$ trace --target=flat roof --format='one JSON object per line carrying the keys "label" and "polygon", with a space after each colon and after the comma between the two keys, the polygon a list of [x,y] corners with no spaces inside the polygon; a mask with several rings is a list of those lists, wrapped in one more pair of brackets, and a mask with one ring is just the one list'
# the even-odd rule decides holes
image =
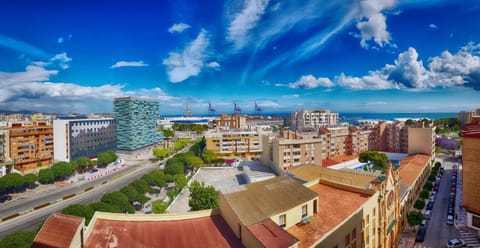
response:
{"label": "flat roof", "polygon": [[331,169],[313,165],[304,165],[289,170],[288,173],[291,174],[297,178],[307,182],[319,178],[344,184],[356,186],[363,188],[368,188],[368,185],[377,177],[372,175],[365,175],[362,170],[357,173],[338,170]]}
{"label": "flat roof", "polygon": [[319,183],[313,186],[310,189],[318,194],[319,198],[318,211],[316,215],[313,215],[313,220],[306,224],[302,225],[294,225],[286,230],[300,241],[298,246],[299,248],[311,246],[326,235],[330,231],[336,227],[362,206],[371,196],[366,194],[362,194]]}
{"label": "flat roof", "polygon": [[406,157],[400,161],[400,166],[399,170],[400,180],[406,184],[410,187],[411,187],[420,174],[427,165],[431,158],[431,156],[430,155],[420,154],[416,154],[414,155],[410,155]]}
{"label": "flat roof", "polygon": [[266,219],[273,215],[286,211],[302,204],[317,197],[317,194],[297,181],[286,176],[281,176],[256,183],[246,184],[244,190],[232,193],[224,194],[226,200],[243,224],[247,226],[257,223]]}
{"label": "flat roof", "polygon": [[240,241],[235,235],[223,218],[218,214],[213,216],[203,217],[191,219],[166,221],[125,221],[101,219],[97,219],[94,224],[93,228],[85,244],[85,248],[112,247],[150,247],[154,248],[159,247],[243,247]]}
{"label": "flat roof", "polygon": [[52,214],[46,221],[40,230],[35,239],[31,247],[33,248],[56,247],[70,247],[72,241],[78,228],[83,222],[83,218],[72,216],[60,214]]}
{"label": "flat roof", "polygon": [[277,248],[289,247],[293,245],[298,242],[298,240],[282,228],[275,223],[270,219],[265,219],[264,221],[248,226],[247,228],[260,243],[265,247],[279,247]]}
{"label": "flat roof", "polygon": [[115,98],[114,101],[123,101],[132,100],[143,101],[154,102],[158,102],[157,100],[145,98],[131,97],[118,97],[120,98]]}

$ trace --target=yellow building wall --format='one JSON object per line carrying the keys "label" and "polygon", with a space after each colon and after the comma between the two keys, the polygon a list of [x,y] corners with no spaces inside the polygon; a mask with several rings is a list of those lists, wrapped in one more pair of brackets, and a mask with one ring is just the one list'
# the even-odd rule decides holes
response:
{"label": "yellow building wall", "polygon": [[[311,200],[301,204],[291,209],[281,213],[271,216],[270,219],[278,225],[280,225],[279,222],[279,218],[280,216],[285,214],[286,218],[286,225],[283,229],[287,229],[292,226],[302,221],[302,206],[307,205],[307,217],[313,215],[313,211],[314,207],[313,204],[315,199],[317,199],[317,203],[318,201],[318,197],[316,198]],[[318,210],[318,205],[317,207],[317,212]]]}
{"label": "yellow building wall", "polygon": [[262,248],[264,247],[254,236],[246,227],[243,231],[242,229],[242,237],[241,239],[242,243],[245,247],[252,248]]}
{"label": "yellow building wall", "polygon": [[[346,219],[334,229],[329,232],[321,239],[315,244],[311,247],[326,248],[351,248],[353,243],[354,243],[357,248],[361,248],[361,224],[363,215],[363,211],[361,209],[350,216]],[[352,234],[353,232],[356,238],[352,239]],[[346,246],[346,238],[348,234],[348,242]]]}
{"label": "yellow building wall", "polygon": [[237,238],[240,238],[241,234],[240,236],[241,231],[242,231],[246,230],[245,226],[242,226],[238,217],[230,206],[227,202],[223,194],[219,194],[218,202],[219,206],[219,209],[222,216],[231,229],[235,234]]}

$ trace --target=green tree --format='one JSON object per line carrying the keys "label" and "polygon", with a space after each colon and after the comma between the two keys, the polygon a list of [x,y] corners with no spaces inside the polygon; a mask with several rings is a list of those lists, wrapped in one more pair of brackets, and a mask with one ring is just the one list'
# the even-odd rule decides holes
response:
{"label": "green tree", "polygon": [[211,164],[213,162],[217,160],[217,156],[216,155],[212,150],[206,149],[202,152],[202,153],[201,157],[203,161],[207,164]]}
{"label": "green tree", "polygon": [[218,207],[218,198],[219,194],[217,190],[212,186],[206,186],[202,181],[201,185],[198,181],[194,181],[190,187],[190,196],[189,205],[193,211],[207,209],[213,209]]}
{"label": "green tree", "polygon": [[169,154],[169,149],[167,148],[154,148],[153,151],[153,155],[158,158],[161,159],[162,159],[166,158]]}
{"label": "green tree", "polygon": [[407,119],[409,120],[405,121],[405,125],[411,125],[416,124],[414,123],[416,122],[411,119]]}
{"label": "green tree", "polygon": [[129,213],[134,213],[135,211],[134,207],[131,205],[126,195],[119,191],[113,191],[115,192],[108,193],[104,195],[101,199],[102,202],[113,205],[118,206],[122,213],[128,212]]}
{"label": "green tree", "polygon": [[417,210],[422,210],[425,206],[425,201],[421,199],[417,199],[419,200],[416,200],[414,204],[414,208],[419,209]]}
{"label": "green tree", "polygon": [[184,172],[184,166],[183,164],[179,162],[176,162],[174,163],[167,164],[166,168],[165,166],[165,173],[172,175],[181,174],[185,173]]}
{"label": "green tree", "polygon": [[156,181],[154,177],[153,176],[149,174],[144,174],[146,175],[143,175],[140,179],[147,183],[148,186],[154,186],[156,185]]}
{"label": "green tree", "polygon": [[437,154],[441,153],[441,148],[439,146],[435,146],[435,153]]}
{"label": "green tree", "polygon": [[64,179],[69,176],[72,175],[73,171],[73,168],[71,164],[66,162],[57,162],[59,163],[55,163],[51,168],[56,180],[59,180]]}
{"label": "green tree", "polygon": [[97,161],[98,165],[105,166],[117,160],[118,158],[118,156],[112,151],[107,151],[105,152],[99,153],[97,157],[98,163]]}
{"label": "green tree", "polygon": [[103,202],[96,202],[89,205],[94,211],[108,212],[113,213],[122,213],[122,210],[117,206]]}
{"label": "green tree", "polygon": [[182,189],[187,185],[188,181],[186,177],[184,177],[186,176],[182,174],[179,174],[175,175],[175,186],[177,190],[181,190]]}
{"label": "green tree", "polygon": [[428,199],[430,195],[429,191],[427,190],[422,190],[419,195],[420,198],[424,199]]}
{"label": "green tree", "polygon": [[43,169],[39,171],[38,178],[39,182],[43,184],[48,184],[53,182],[55,178],[55,176],[52,170],[50,169]]}
{"label": "green tree", "polygon": [[431,182],[427,181],[424,186],[423,189],[430,191],[433,189],[433,184]]}
{"label": "green tree", "polygon": [[88,205],[74,204],[63,209],[62,212],[64,214],[76,216],[85,218],[85,224],[88,225],[90,221],[94,214],[95,210]]}
{"label": "green tree", "polygon": [[153,191],[149,186],[144,180],[139,179],[129,184],[129,186],[133,186],[139,194],[144,194],[148,192],[152,193]]}
{"label": "green tree", "polygon": [[126,195],[130,203],[133,203],[136,199],[139,194],[137,190],[133,186],[129,185],[120,190],[120,192],[121,192]]}
{"label": "green tree", "polygon": [[163,200],[157,200],[152,202],[152,210],[154,214],[159,214],[166,213],[166,211],[169,205],[168,202],[164,202]]}
{"label": "green tree", "polygon": [[375,165],[382,168],[386,168],[386,166],[388,159],[387,155],[384,153],[373,151],[366,151],[361,153],[360,152],[359,160],[360,162],[365,163],[369,162],[369,161]]}
{"label": "green tree", "polygon": [[415,228],[415,226],[420,225],[423,219],[423,214],[421,212],[417,211],[410,211],[407,215],[407,220],[409,224]]}
{"label": "green tree", "polygon": [[0,248],[13,248],[11,247],[20,248],[29,248],[31,247],[35,237],[37,234],[39,230],[37,229],[38,230],[26,231],[17,231],[11,234],[10,234],[0,241]]}
{"label": "green tree", "polygon": [[32,174],[26,174],[24,177],[25,184],[29,187],[32,187],[38,179],[36,175]]}
{"label": "green tree", "polygon": [[3,185],[7,190],[15,192],[15,188],[16,189],[25,185],[25,181],[23,176],[17,173],[10,173],[2,177]]}
{"label": "green tree", "polygon": [[173,200],[177,194],[176,190],[168,190],[167,193],[168,198],[169,196],[170,202],[173,201]]}
{"label": "green tree", "polygon": [[198,168],[203,166],[204,164],[203,160],[200,158],[196,156],[191,156],[186,158],[186,162],[187,166],[191,168],[192,167]]}
{"label": "green tree", "polygon": [[174,135],[175,135],[173,130],[169,129],[165,129],[164,128],[163,133],[164,138],[168,138],[166,139],[174,137]]}
{"label": "green tree", "polygon": [[82,172],[87,169],[90,164],[90,160],[89,158],[85,156],[82,156],[80,157],[75,160],[77,164],[80,168]]}

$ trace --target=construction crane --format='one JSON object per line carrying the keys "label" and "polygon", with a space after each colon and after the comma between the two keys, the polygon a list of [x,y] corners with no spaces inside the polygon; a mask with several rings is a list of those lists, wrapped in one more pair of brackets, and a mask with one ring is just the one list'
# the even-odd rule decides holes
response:
{"label": "construction crane", "polygon": [[233,103],[234,103],[234,114],[240,114],[242,110],[237,104],[235,100]]}
{"label": "construction crane", "polygon": [[186,117],[192,117],[192,112],[189,107],[188,103],[187,102],[185,108],[185,113]]}
{"label": "construction crane", "polygon": [[257,115],[258,113],[263,111],[263,108],[256,103],[256,101],[254,101],[254,110]]}
{"label": "construction crane", "polygon": [[209,114],[214,115],[216,111],[216,110],[211,104],[210,99],[208,102],[208,108]]}

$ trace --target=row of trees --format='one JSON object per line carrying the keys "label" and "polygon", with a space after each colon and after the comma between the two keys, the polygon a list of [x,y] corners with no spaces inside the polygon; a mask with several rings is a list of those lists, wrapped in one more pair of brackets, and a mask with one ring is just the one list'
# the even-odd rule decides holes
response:
{"label": "row of trees", "polygon": [[409,224],[410,225],[414,227],[421,224],[422,221],[424,217],[422,211],[426,205],[425,202],[429,197],[431,192],[430,192],[433,188],[433,183],[436,179],[436,177],[441,166],[441,162],[436,162],[428,178],[426,183],[424,184],[423,189],[419,194],[419,198],[415,201],[414,206],[416,210],[410,211],[407,215],[407,220]]}
{"label": "row of trees", "polygon": [[435,132],[436,130],[436,134],[441,134],[455,132],[453,133],[458,133],[461,129],[461,123],[459,119],[455,118],[442,118],[434,121],[434,123],[436,127]]}
{"label": "row of trees", "polygon": [[33,174],[27,174],[23,176],[17,173],[10,173],[2,177],[0,177],[0,192],[9,193],[15,193],[15,192],[24,190],[26,187],[30,187],[30,188],[34,187],[35,183],[37,180],[37,176]]}
{"label": "row of trees", "polygon": [[208,125],[192,124],[186,124],[178,123],[174,123],[172,127],[173,130],[176,131],[192,131],[198,133],[196,134],[200,134],[208,130]]}

